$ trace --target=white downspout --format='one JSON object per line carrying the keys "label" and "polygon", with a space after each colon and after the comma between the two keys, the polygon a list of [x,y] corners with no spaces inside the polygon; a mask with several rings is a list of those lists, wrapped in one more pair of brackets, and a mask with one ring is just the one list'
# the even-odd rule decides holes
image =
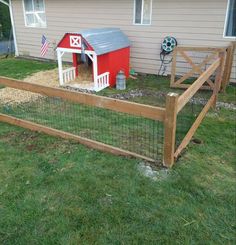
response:
{"label": "white downspout", "polygon": [[4,0],[0,0],[0,2],[4,4],[9,7],[10,16],[12,29],[13,35],[14,44],[15,48],[15,56],[19,56],[18,48],[17,44],[16,35],[14,21],[13,13],[12,8],[12,2],[13,1],[9,0],[9,3]]}
{"label": "white downspout", "polygon": [[9,0],[9,5],[10,15],[12,27],[13,35],[15,50],[15,56],[19,56],[18,47],[17,43],[16,34],[14,20],[12,8],[12,2],[13,1]]}

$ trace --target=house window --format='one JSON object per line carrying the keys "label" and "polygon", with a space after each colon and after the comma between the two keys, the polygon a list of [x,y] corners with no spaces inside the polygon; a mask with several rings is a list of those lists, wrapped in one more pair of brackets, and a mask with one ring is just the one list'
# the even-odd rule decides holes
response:
{"label": "house window", "polygon": [[236,0],[228,0],[228,4],[227,9],[225,23],[224,33],[224,37],[236,37]]}
{"label": "house window", "polygon": [[151,20],[152,6],[152,0],[134,0],[134,24],[149,25],[151,24]]}
{"label": "house window", "polygon": [[25,25],[28,27],[46,27],[46,22],[45,7],[44,0],[23,0],[23,4],[25,17]]}

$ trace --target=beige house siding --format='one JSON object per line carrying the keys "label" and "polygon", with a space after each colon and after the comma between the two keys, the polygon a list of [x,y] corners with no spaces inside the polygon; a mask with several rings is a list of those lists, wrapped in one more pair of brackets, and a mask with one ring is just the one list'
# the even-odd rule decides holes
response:
{"label": "beige house siding", "polygon": [[[126,33],[132,42],[131,55],[131,66],[139,72],[157,74],[160,64],[159,56],[161,43],[164,37],[168,35],[172,35],[176,37],[180,45],[195,46],[226,46],[233,40],[223,38],[223,33],[227,1],[228,0],[153,0],[152,21],[151,25],[146,26],[140,25],[133,25],[133,18],[134,0],[78,0],[45,0],[47,24],[47,28],[31,28],[25,27],[22,0],[12,0],[19,54],[40,57],[41,37],[44,33],[51,43],[49,52],[46,58],[56,59],[55,55],[54,48],[65,32],[73,32],[88,28],[111,27],[119,27]],[[231,76],[231,82],[236,82],[236,53],[234,56],[234,63]]]}

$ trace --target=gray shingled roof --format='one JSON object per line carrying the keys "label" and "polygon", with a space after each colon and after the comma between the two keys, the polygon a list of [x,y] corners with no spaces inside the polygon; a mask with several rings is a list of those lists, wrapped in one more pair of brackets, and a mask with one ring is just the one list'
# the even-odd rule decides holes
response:
{"label": "gray shingled roof", "polygon": [[106,53],[130,46],[131,44],[129,40],[125,34],[118,28],[104,28],[100,29],[91,29],[83,30],[77,34],[83,35],[82,36],[93,48],[97,55],[101,55]]}

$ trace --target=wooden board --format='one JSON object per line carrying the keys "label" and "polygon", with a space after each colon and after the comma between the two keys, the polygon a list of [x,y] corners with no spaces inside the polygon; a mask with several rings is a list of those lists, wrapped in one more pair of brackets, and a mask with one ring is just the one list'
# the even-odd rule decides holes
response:
{"label": "wooden board", "polygon": [[215,86],[213,92],[213,93],[215,96],[214,102],[213,105],[214,108],[216,106],[217,98],[218,98],[218,94],[221,88],[223,76],[224,76],[224,71],[225,61],[226,57],[225,52],[221,52],[220,54],[219,52],[220,64],[216,71]]}
{"label": "wooden board", "polygon": [[[180,84],[178,85],[171,86],[169,87],[174,88],[187,89],[191,86],[188,84]],[[208,91],[213,90],[208,86],[204,86],[204,84],[201,88],[201,90],[206,90]]]}
{"label": "wooden board", "polygon": [[116,155],[129,156],[130,156],[142,159],[147,161],[154,162],[155,162],[155,160],[144,156],[115,147],[99,142],[82,137],[69,133],[44,126],[24,120],[20,119],[0,113],[0,121],[6,123],[17,126],[34,131],[42,132],[49,135],[57,137],[61,137],[61,138],[73,140],[89,147],[105,152],[111,153]]}
{"label": "wooden board", "polygon": [[178,46],[178,50],[190,51],[199,52],[220,52],[225,51],[226,48],[224,47],[220,48],[222,47],[218,48],[212,47],[198,47],[182,46]]}
{"label": "wooden board", "polygon": [[38,93],[45,96],[54,97],[58,97],[70,101],[74,102],[106,109],[109,109],[113,111],[126,113],[132,115],[139,116],[155,120],[164,121],[165,115],[165,108],[158,107],[141,104],[125,101],[109,98],[101,96],[94,95],[78,92],[74,92],[63,89],[49,87],[36,84],[29,83],[17,80],[4,77],[0,77],[0,84],[4,85],[4,86],[22,90]]}
{"label": "wooden board", "polygon": [[224,72],[222,80],[222,89],[224,92],[229,82],[231,73],[232,71],[233,62],[234,54],[236,47],[236,41],[233,41],[230,46],[227,48],[226,57],[224,68]]}
{"label": "wooden board", "polygon": [[188,145],[196,131],[204,118],[206,114],[210,108],[213,104],[215,99],[215,95],[212,95],[208,102],[203,109],[197,118],[188,132],[179,146],[174,154],[175,159],[179,156],[183,149]]}
{"label": "wooden board", "polygon": [[[203,64],[205,64],[215,56],[215,53],[212,54],[213,57],[211,59],[211,56],[205,59],[204,60],[200,65],[195,65],[191,58],[184,52],[186,51],[181,51],[178,53],[180,53],[182,57],[184,57],[185,60],[191,65],[193,70],[196,71],[193,73],[199,73],[197,74],[202,75],[203,72],[201,68]],[[214,89],[214,85],[212,81],[209,79],[207,79],[207,83],[208,83],[211,89]]]}
{"label": "wooden board", "polygon": [[176,133],[176,128],[177,112],[177,108],[178,94],[174,93],[170,93],[167,95],[166,102],[166,114],[164,126],[165,127],[164,132],[164,153],[163,162],[164,166],[169,167],[169,168],[173,166],[174,162],[175,143]]}
{"label": "wooden board", "polygon": [[220,65],[221,60],[218,58],[200,77],[179,97],[178,102],[177,112],[179,112],[188,102],[201,87],[205,82],[216,70]]}
{"label": "wooden board", "polygon": [[[188,88],[192,85],[184,83],[186,80],[191,78],[197,74],[200,76],[204,73],[204,67],[210,63],[208,62],[214,62],[218,57],[220,53],[225,52],[226,52],[226,48],[222,48],[200,47],[187,47],[179,46],[175,48],[173,55],[173,60],[171,74],[171,81],[170,86],[173,88]],[[179,54],[185,63],[191,66],[191,70],[190,70],[184,74],[177,80],[175,80],[176,75],[177,57]],[[202,60],[199,64],[195,64],[189,54],[185,52],[197,52],[200,54],[206,52],[210,53],[209,54],[209,55]],[[200,88],[203,89],[214,90],[214,81],[212,81],[209,76],[209,78],[205,81],[207,83]]]}
{"label": "wooden board", "polygon": [[173,52],[172,69],[171,67],[171,83],[169,84],[174,85],[175,83],[176,68],[177,54],[177,48],[176,46]]}

